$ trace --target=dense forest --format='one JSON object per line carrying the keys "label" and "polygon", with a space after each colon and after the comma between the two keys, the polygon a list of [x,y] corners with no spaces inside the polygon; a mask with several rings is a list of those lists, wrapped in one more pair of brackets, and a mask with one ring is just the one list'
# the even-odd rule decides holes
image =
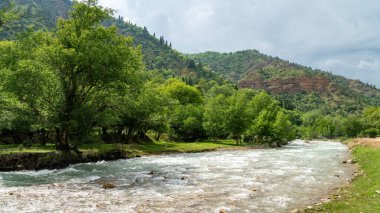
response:
{"label": "dense forest", "polygon": [[[167,140],[191,142],[202,140],[234,139],[237,144],[248,143],[267,144],[271,146],[280,146],[298,137],[307,138],[321,138],[354,137],[360,135],[377,136],[380,132],[380,109],[377,89],[362,85],[346,88],[346,79],[295,65],[290,65],[276,58],[271,59],[282,66],[292,67],[293,73],[286,72],[290,78],[298,75],[321,76],[328,79],[331,90],[324,93],[310,87],[314,92],[308,90],[282,93],[269,87],[246,87],[236,80],[245,79],[252,75],[266,76],[266,82],[278,78],[285,71],[271,64],[255,72],[242,74],[237,67],[235,73],[213,66],[211,60],[201,62],[199,57],[184,55],[172,49],[170,43],[163,38],[150,35],[146,28],[140,28],[124,21],[122,17],[112,19],[113,11],[99,6],[95,0],[88,0],[81,3],[75,2],[70,11],[47,15],[42,13],[38,1],[34,0],[32,6],[25,7],[2,3],[1,17],[0,65],[0,143],[10,144],[55,143],[58,150],[69,150],[77,143],[141,143],[156,140]],[[29,19],[34,23],[45,23],[25,17],[49,17],[49,23],[57,22],[56,27],[33,25],[20,31]],[[70,1],[60,1],[59,6],[71,5]],[[224,76],[231,76],[229,81],[223,80]],[[236,66],[228,60],[224,63]],[[357,87],[368,89],[366,93]],[[246,61],[243,56],[238,59]]]}

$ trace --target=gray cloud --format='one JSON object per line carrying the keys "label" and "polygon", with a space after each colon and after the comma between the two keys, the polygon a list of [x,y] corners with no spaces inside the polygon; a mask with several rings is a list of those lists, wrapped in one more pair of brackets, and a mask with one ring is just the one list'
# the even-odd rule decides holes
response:
{"label": "gray cloud", "polygon": [[294,0],[100,0],[101,4],[118,10],[118,14],[142,26],[147,26],[150,31],[163,36],[168,40],[172,42],[174,47],[182,52],[191,53],[210,51],[227,52],[248,49],[256,49],[264,53],[312,67],[330,71],[334,73],[380,86],[380,2],[376,0],[359,1],[355,0],[320,0],[316,1]]}

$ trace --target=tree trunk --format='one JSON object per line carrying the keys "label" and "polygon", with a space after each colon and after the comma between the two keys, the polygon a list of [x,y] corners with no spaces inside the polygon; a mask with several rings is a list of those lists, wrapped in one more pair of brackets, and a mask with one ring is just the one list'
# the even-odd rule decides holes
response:
{"label": "tree trunk", "polygon": [[68,127],[63,127],[62,129],[58,129],[57,127],[56,132],[56,149],[62,151],[69,151],[70,149],[69,139],[68,134],[69,134]]}
{"label": "tree trunk", "polygon": [[126,139],[125,143],[133,143],[133,135],[134,131],[131,127],[130,129],[128,129],[126,137]]}
{"label": "tree trunk", "polygon": [[46,130],[45,129],[41,129],[43,130],[40,130],[41,138],[40,144],[43,146],[45,146],[47,144],[48,138],[48,134]]}
{"label": "tree trunk", "polygon": [[107,128],[102,128],[102,135],[101,137],[102,141],[103,141],[107,143],[113,142],[112,141],[112,136],[107,132]]}
{"label": "tree trunk", "polygon": [[60,113],[61,124],[58,132],[57,133],[57,142],[56,146],[57,150],[64,151],[69,151],[70,149],[69,137],[70,123],[72,115],[73,110],[74,111],[76,103],[77,89],[76,78],[72,76],[71,77],[72,82],[68,85],[70,86],[65,90],[65,101],[61,112]]}
{"label": "tree trunk", "polygon": [[242,136],[238,135],[234,137],[236,138],[235,141],[236,139],[236,144],[239,145],[241,145],[241,137]]}

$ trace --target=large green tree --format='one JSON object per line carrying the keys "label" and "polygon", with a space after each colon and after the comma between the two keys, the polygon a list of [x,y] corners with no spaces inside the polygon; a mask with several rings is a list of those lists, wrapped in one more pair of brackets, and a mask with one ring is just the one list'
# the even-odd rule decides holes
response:
{"label": "large green tree", "polygon": [[365,109],[363,113],[366,130],[366,135],[371,137],[375,137],[380,134],[380,107],[369,107]]}
{"label": "large green tree", "polygon": [[[140,50],[133,47],[132,38],[119,35],[116,27],[111,27],[107,28],[101,25],[102,21],[108,18],[112,15],[112,10],[101,8],[96,0],[87,0],[80,3],[75,3],[68,19],[61,19],[58,21],[57,30],[53,37],[52,43],[48,43],[43,49],[46,53],[47,61],[57,75],[62,86],[63,102],[59,110],[59,125],[57,129],[58,149],[68,149],[70,137],[70,129],[75,122],[75,114],[77,110],[81,110],[83,106],[89,105],[97,99],[97,95],[104,93],[105,91],[116,92],[121,90],[128,91],[128,87],[133,83],[131,76],[142,67],[141,55]],[[95,112],[100,113],[108,107],[108,102],[101,102]]]}
{"label": "large green tree", "polygon": [[194,141],[203,138],[205,134],[202,124],[203,118],[203,112],[204,108],[203,103],[204,102],[202,94],[196,87],[188,85],[184,82],[178,79],[171,78],[162,86],[161,90],[164,95],[168,96],[171,100],[171,112],[169,113],[170,125],[170,130],[169,135],[171,139],[175,140]]}
{"label": "large green tree", "polygon": [[249,115],[249,110],[248,104],[253,94],[250,90],[237,90],[235,94],[231,96],[226,100],[228,103],[228,107],[226,111],[226,128],[229,133],[233,139],[235,139],[237,144],[241,144],[243,134],[248,128],[252,122]]}
{"label": "large green tree", "polygon": [[206,95],[206,100],[204,114],[203,126],[209,136],[215,139],[226,138],[230,133],[227,127],[227,112],[230,106],[231,101],[228,101],[232,95],[236,94],[236,90],[230,85],[215,85],[211,87]]}
{"label": "large green tree", "polygon": [[[75,3],[68,19],[59,19],[56,30],[50,33],[35,33],[27,38],[31,43],[20,49],[16,48],[2,57],[1,63],[7,65],[7,71],[1,71],[8,74],[9,91],[20,102],[25,104],[28,110],[37,115],[46,114],[45,111],[53,111],[55,115],[54,124],[56,137],[57,149],[64,150],[70,150],[70,142],[73,138],[82,139],[84,134],[88,134],[94,126],[105,123],[103,114],[111,115],[118,112],[109,109],[115,106],[117,96],[123,96],[133,89],[136,79],[135,75],[143,69],[140,49],[134,47],[132,38],[119,35],[116,27],[103,27],[101,23],[112,15],[112,11],[99,6],[97,0],[87,0]],[[6,48],[10,49],[13,45],[5,43]],[[49,105],[55,106],[50,108],[44,107]]]}

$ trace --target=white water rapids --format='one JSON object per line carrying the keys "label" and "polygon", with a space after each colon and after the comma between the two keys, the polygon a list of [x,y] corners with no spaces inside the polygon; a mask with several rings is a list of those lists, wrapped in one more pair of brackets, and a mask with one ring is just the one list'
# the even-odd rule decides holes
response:
{"label": "white water rapids", "polygon": [[[217,212],[221,211],[230,212],[287,212],[297,208],[303,208],[316,202],[333,189],[347,182],[352,177],[353,167],[340,162],[351,158],[347,148],[344,144],[329,142],[315,142],[308,144],[301,141],[295,141],[289,145],[279,149],[220,151],[200,153],[162,155],[107,162],[90,163],[74,165],[62,170],[52,170],[0,173],[0,212],[177,212]],[[113,183],[116,187],[112,189],[102,189],[101,182]]]}

